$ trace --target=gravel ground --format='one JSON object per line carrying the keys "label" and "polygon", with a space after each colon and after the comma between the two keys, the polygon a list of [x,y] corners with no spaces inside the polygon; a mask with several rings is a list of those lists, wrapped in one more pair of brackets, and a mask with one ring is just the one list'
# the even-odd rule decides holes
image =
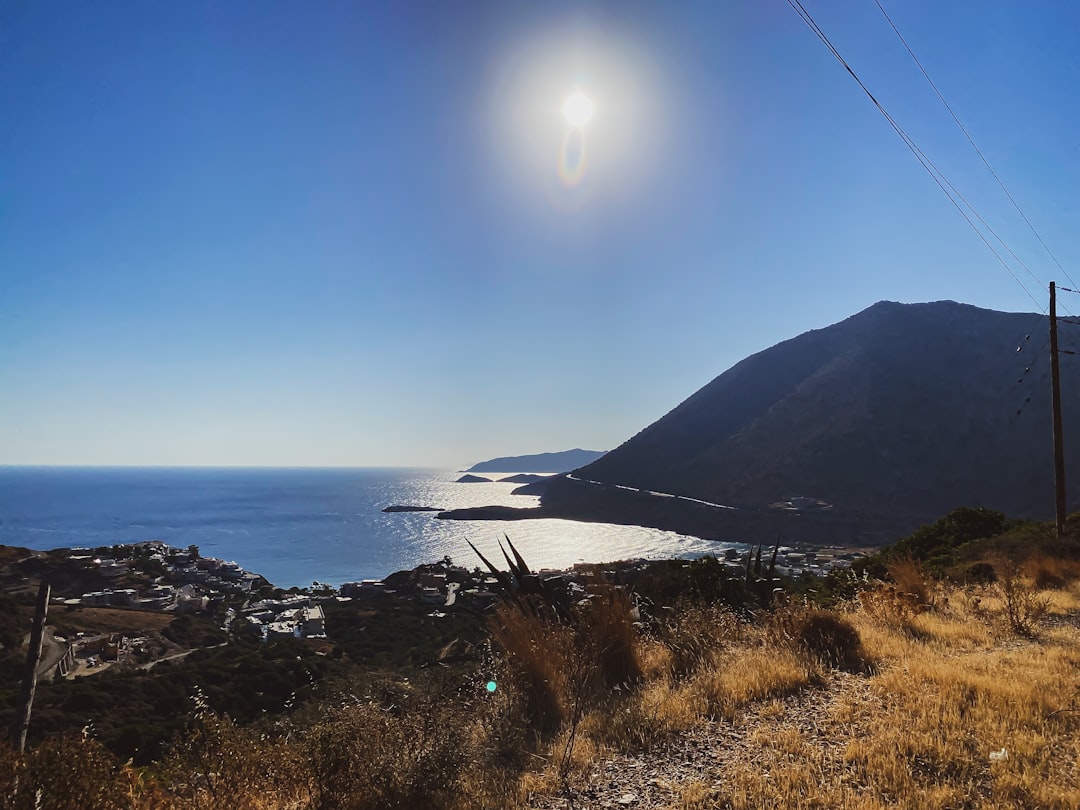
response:
{"label": "gravel ground", "polygon": [[838,701],[868,701],[874,699],[867,678],[835,671],[824,684],[784,698],[755,705],[734,722],[707,721],[661,742],[653,749],[637,756],[617,755],[594,764],[584,776],[574,780],[572,799],[564,795],[536,797],[529,805],[531,810],[581,810],[585,808],[635,808],[646,810],[678,806],[681,787],[693,781],[718,788],[733,768],[754,768],[766,771],[775,760],[775,752],[768,751],[756,740],[761,732],[773,737],[784,732],[796,733],[822,753],[825,762],[835,762],[838,775],[843,768],[843,755],[847,740],[838,740],[824,721]]}

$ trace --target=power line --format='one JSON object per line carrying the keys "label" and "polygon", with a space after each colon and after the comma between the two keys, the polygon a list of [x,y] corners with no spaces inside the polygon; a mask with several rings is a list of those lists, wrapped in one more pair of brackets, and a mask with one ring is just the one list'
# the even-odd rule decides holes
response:
{"label": "power line", "polygon": [[[856,82],[953,205],[998,261],[1035,304],[1045,313],[1046,309],[1039,302],[975,224],[946,187],[948,185],[980,221],[985,225],[985,221],[945,177],[944,175],[876,98],[843,57],[799,0],[787,0],[790,7],[794,10]],[[986,226],[989,231],[1015,256],[999,236]],[[1042,282],[1029,271],[1042,287]]]}
{"label": "power line", "polygon": [[921,62],[907,42],[885,9],[880,0],[875,0],[876,5],[950,115],[1008,199],[1058,268],[1072,284],[1076,284],[1057,258],[992,166],[976,143],[972,136],[943,95]]}

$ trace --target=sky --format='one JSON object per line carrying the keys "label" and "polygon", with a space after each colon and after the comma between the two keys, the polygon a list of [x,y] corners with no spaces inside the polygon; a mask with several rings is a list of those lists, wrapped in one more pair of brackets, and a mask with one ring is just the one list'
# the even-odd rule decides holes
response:
{"label": "sky", "polygon": [[[806,7],[868,87],[1031,271],[1030,275],[1005,254],[1020,282],[995,259],[848,75],[784,0],[725,2],[469,2],[0,2],[0,464],[405,466],[462,467],[492,456],[619,445],[745,356],[883,301],[952,300],[1008,311],[1042,311],[1049,279],[1072,286],[1011,206],[871,0],[805,0]],[[1071,2],[881,0],[896,24],[1062,266],[1080,279],[1080,104],[1080,7]],[[578,130],[563,120],[561,105],[576,90],[593,100],[593,118]]]}

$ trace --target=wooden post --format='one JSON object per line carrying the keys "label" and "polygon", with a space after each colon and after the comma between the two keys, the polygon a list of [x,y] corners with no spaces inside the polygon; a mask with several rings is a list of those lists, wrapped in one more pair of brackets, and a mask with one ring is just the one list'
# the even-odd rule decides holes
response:
{"label": "wooden post", "polygon": [[1059,370],[1059,360],[1056,305],[1056,289],[1055,282],[1051,281],[1049,285],[1049,309],[1053,425],[1055,477],[1055,492],[1057,537],[1061,539],[1065,532],[1066,508],[1065,464],[1064,459],[1061,401]]}
{"label": "wooden post", "polygon": [[12,730],[12,745],[16,752],[20,753],[24,750],[37,679],[37,668],[40,660],[44,631],[51,588],[46,582],[42,582],[39,588],[34,620],[31,632],[21,693],[15,721]]}

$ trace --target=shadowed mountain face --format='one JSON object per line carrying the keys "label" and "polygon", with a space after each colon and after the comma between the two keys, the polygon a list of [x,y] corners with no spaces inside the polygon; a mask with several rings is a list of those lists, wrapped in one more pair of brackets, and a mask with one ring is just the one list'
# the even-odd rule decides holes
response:
{"label": "shadowed mountain face", "polygon": [[[1002,313],[947,301],[906,305],[883,301],[840,323],[799,336],[743,360],[621,446],[575,473],[581,478],[682,495],[757,510],[798,495],[828,502],[836,518],[882,518],[904,524],[935,518],[958,506],[987,506],[1013,515],[1046,518],[1053,516],[1053,477],[1047,318],[1038,315]],[[1067,469],[1075,472],[1068,488],[1070,508],[1076,508],[1080,482],[1080,358],[1063,356],[1062,367]],[[1062,325],[1063,348],[1070,348],[1071,331],[1080,333],[1080,327]]]}

